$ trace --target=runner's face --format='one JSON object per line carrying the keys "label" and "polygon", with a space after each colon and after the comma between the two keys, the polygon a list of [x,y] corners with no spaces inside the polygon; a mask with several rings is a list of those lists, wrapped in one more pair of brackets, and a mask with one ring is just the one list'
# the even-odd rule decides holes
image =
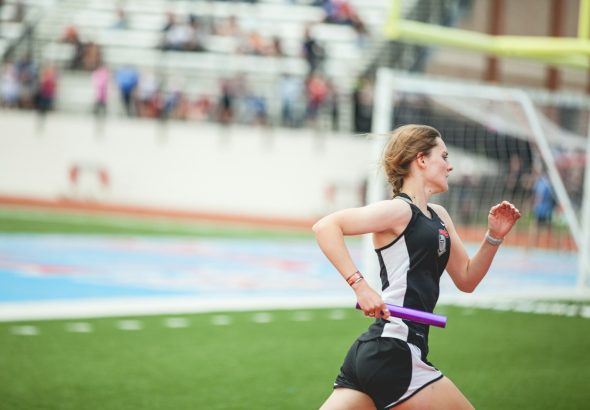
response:
{"label": "runner's face", "polygon": [[453,168],[448,159],[448,152],[445,143],[441,138],[437,138],[437,144],[431,151],[429,155],[423,157],[425,162],[426,168],[425,174],[427,181],[432,188],[433,194],[448,191],[448,177]]}

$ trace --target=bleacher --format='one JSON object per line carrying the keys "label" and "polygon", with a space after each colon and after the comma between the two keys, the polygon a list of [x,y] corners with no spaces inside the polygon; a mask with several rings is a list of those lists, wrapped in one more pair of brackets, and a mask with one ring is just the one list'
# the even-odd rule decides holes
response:
{"label": "bleacher", "polygon": [[41,14],[42,8],[38,3],[42,0],[32,0],[23,4],[22,9],[20,9],[15,0],[5,0],[0,9],[0,62],[13,45],[22,39],[26,32],[28,25],[37,21]]}
{"label": "bleacher", "polygon": [[[306,75],[308,68],[301,51],[305,27],[313,23],[312,34],[325,49],[327,55],[322,71],[337,85],[341,99],[340,110],[342,123],[350,124],[351,110],[349,98],[359,73],[365,63],[366,48],[360,46],[358,35],[351,26],[323,23],[324,13],[322,9],[307,2],[294,3],[284,0],[263,0],[256,2],[227,1],[145,0],[138,2],[122,2],[115,0],[62,0],[53,2],[44,10],[44,16],[35,29],[35,53],[37,60],[60,67],[60,80],[59,109],[70,111],[87,111],[92,104],[91,73],[68,70],[75,46],[59,41],[66,27],[72,25],[77,26],[82,42],[92,41],[100,46],[103,59],[111,71],[130,63],[141,71],[154,72],[166,78],[181,76],[186,86],[185,93],[215,96],[219,93],[219,79],[235,75],[246,74],[250,87],[262,90],[272,106],[277,97],[277,87],[281,74],[286,73],[302,78]],[[174,13],[181,23],[190,13],[207,23],[235,15],[243,32],[255,30],[266,39],[278,37],[285,55],[278,57],[238,54],[239,39],[212,34],[206,37],[206,51],[200,52],[161,50],[162,32],[168,11]],[[379,34],[387,15],[388,2],[379,0],[351,0],[371,33]],[[115,28],[117,7],[122,7],[129,18],[126,29]]]}

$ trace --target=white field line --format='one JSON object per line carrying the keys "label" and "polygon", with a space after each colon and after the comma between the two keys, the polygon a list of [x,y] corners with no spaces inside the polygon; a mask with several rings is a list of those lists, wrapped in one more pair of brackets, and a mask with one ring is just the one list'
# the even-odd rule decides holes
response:
{"label": "white field line", "polygon": [[143,329],[143,325],[141,321],[137,320],[119,320],[121,321],[117,321],[116,325],[118,329],[128,331],[135,331]]}
{"label": "white field line", "polygon": [[211,318],[211,322],[213,325],[220,326],[226,326],[230,325],[233,321],[234,320],[230,317],[232,316],[224,315],[216,315]]}
{"label": "white field line", "polygon": [[273,321],[273,315],[270,313],[265,312],[261,312],[259,313],[255,313],[252,317],[252,321],[256,323],[264,324],[269,323]]}
{"label": "white field line", "polygon": [[[590,319],[590,305],[585,305],[550,302],[525,303],[516,304],[514,309],[509,308],[507,304],[503,303],[495,307],[488,304],[480,307],[487,309],[528,313],[550,314],[564,316],[578,316]],[[143,321],[138,319],[117,320],[114,327],[123,331],[140,331],[144,329]],[[11,334],[19,336],[36,336],[41,334],[40,328],[33,325],[17,325],[10,328]],[[90,333],[95,330],[89,322],[73,322],[66,324],[65,331],[76,333]],[[170,317],[163,320],[163,326],[172,329],[190,327],[190,322],[187,318],[177,317]],[[254,312],[250,318],[251,322],[258,324],[266,324],[274,321],[274,315],[269,312]],[[231,315],[220,314],[210,317],[210,323],[215,326],[227,326],[233,324],[233,319]],[[305,310],[301,311],[295,310],[291,316],[291,321],[300,322],[312,320],[314,316],[312,312]],[[328,320],[344,320],[347,316],[347,311],[335,308],[328,312]],[[468,306],[464,306],[461,315],[466,316],[474,314],[478,304],[473,304]],[[441,307],[438,313],[443,313],[447,305]]]}
{"label": "white field line", "polygon": [[280,309],[321,308],[352,306],[354,302],[349,298],[320,298],[316,297],[296,298],[290,298],[268,297],[254,300],[250,298],[216,299],[174,298],[92,299],[94,300],[29,302],[9,303],[0,303],[0,321],[13,321],[92,318],[126,316],[197,313]]}
{"label": "white field line", "polygon": [[[325,298],[318,297],[306,298],[268,298],[253,300],[249,298],[225,300],[221,299],[209,300],[199,300],[192,298],[155,298],[111,299],[87,301],[62,301],[11,303],[0,303],[0,322],[36,320],[75,319],[148,315],[204,313],[288,309],[339,308],[330,314],[332,319],[337,320],[344,319],[353,309],[354,299],[347,297]],[[584,300],[590,303],[590,299],[581,295],[549,294],[536,293],[533,299],[518,297],[502,297],[492,296],[470,297],[462,295],[455,297],[441,297],[439,308],[443,310],[447,306],[469,307],[508,311],[566,316],[578,316],[590,318],[590,306],[583,304]],[[303,321],[308,319],[307,312],[294,313],[293,320]],[[180,322],[170,321],[169,327],[183,327]],[[567,300],[582,302],[578,304],[562,302]]]}
{"label": "white field line", "polygon": [[11,333],[15,335],[30,336],[34,336],[39,335],[40,331],[39,330],[36,326],[28,325],[24,325],[20,326],[13,326],[11,329]]}
{"label": "white field line", "polygon": [[189,327],[189,320],[185,318],[179,318],[173,317],[175,318],[169,318],[165,319],[164,324],[166,327],[171,328],[185,328]]}
{"label": "white field line", "polygon": [[89,333],[93,332],[93,327],[90,323],[82,322],[76,322],[74,323],[69,323],[66,325],[66,329],[68,332],[77,333]]}

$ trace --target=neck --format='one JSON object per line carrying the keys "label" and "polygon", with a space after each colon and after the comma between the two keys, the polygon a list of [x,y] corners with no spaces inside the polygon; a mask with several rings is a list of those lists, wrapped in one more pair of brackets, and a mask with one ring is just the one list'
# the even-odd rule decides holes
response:
{"label": "neck", "polygon": [[419,207],[423,212],[427,213],[427,206],[430,196],[427,192],[424,187],[413,186],[412,184],[404,184],[400,192],[407,194],[415,205]]}

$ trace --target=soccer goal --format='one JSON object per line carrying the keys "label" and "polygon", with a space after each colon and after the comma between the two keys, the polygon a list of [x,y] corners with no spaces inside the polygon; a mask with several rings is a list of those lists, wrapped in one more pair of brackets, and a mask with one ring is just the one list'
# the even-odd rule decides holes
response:
{"label": "soccer goal", "polygon": [[[539,91],[534,92],[517,89],[426,78],[381,67],[376,76],[372,134],[374,159],[380,158],[389,131],[404,124],[419,123],[433,126],[441,132],[446,143],[454,169],[449,180],[449,191],[436,197],[436,201],[449,211],[464,240],[479,242],[484,235],[489,207],[493,204],[505,199],[511,201],[520,209],[523,216],[506,241],[509,245],[577,252],[579,260],[578,289],[587,289],[590,266],[590,98],[566,96]],[[374,202],[391,196],[381,171],[377,168],[376,172],[371,172],[367,189],[367,202]],[[374,257],[366,257],[366,272],[375,272]],[[373,252],[370,238],[365,239],[365,252]]]}

